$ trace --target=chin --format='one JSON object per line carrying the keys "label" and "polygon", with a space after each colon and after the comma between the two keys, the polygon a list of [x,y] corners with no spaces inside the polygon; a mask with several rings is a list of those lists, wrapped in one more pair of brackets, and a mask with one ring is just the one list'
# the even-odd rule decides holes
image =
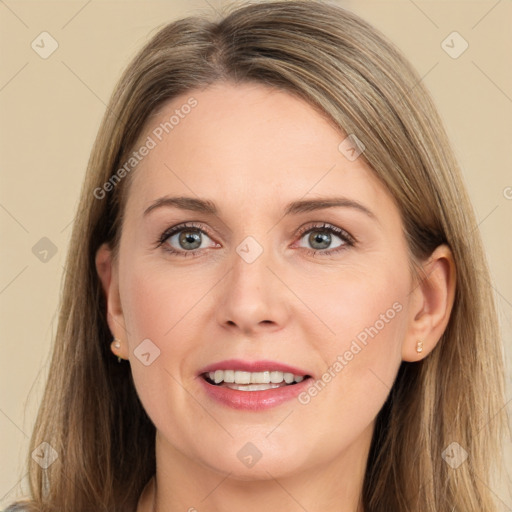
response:
{"label": "chin", "polygon": [[273,478],[286,477],[301,471],[304,466],[310,464],[300,456],[297,446],[303,443],[294,443],[288,447],[274,445],[262,435],[260,440],[254,436],[252,441],[247,438],[231,439],[228,444],[223,447],[218,445],[212,450],[207,458],[203,457],[206,453],[202,452],[202,462],[211,469],[224,475],[229,474],[232,479],[244,481],[255,480],[268,480]]}

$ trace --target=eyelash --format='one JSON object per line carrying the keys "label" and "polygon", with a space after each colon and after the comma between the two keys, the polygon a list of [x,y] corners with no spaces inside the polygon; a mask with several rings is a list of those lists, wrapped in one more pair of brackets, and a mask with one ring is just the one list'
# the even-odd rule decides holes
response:
{"label": "eyelash", "polygon": [[[328,250],[319,250],[303,248],[307,254],[314,256],[318,254],[331,255],[340,252],[356,245],[356,239],[345,230],[327,223],[318,223],[318,224],[306,226],[300,229],[296,236],[301,238],[306,234],[313,231],[322,231],[332,233],[342,239],[344,243],[334,249]],[[171,236],[187,229],[194,228],[212,238],[208,231],[202,225],[194,223],[182,223],[166,230],[162,233],[156,242],[155,248],[162,246]],[[171,254],[186,257],[193,257],[198,256],[202,249],[197,249],[190,251],[179,251],[167,245],[162,249]]]}

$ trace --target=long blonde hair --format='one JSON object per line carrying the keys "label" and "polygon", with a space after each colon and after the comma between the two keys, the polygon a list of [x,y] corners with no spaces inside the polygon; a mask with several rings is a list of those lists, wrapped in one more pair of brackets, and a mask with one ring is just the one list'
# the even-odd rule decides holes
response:
{"label": "long blonde hair", "polygon": [[[106,303],[95,267],[95,252],[105,240],[118,249],[130,176],[122,180],[101,199],[94,192],[107,183],[131,151],[149,116],[168,99],[220,80],[263,83],[295,94],[312,104],[346,134],[355,134],[365,145],[364,157],[393,195],[400,210],[412,260],[426,259],[441,242],[450,245],[457,270],[456,297],[449,324],[435,350],[420,363],[402,363],[389,397],[378,415],[364,482],[363,497],[365,512],[452,512],[496,511],[488,484],[506,424],[503,414],[497,414],[504,404],[503,357],[489,274],[474,215],[459,169],[430,96],[419,77],[397,49],[371,25],[342,8],[314,0],[290,0],[233,6],[220,20],[194,16],[165,25],[133,59],[114,89],[91,154],[69,248],[59,319],[49,377],[31,441],[30,452],[45,441],[59,454],[57,460],[44,470],[29,457],[32,509],[43,511],[134,511],[141,491],[155,471],[155,429],[137,397],[128,363],[119,364],[110,351],[111,334],[106,321]],[[456,470],[449,466],[441,455],[455,441],[470,455]]]}

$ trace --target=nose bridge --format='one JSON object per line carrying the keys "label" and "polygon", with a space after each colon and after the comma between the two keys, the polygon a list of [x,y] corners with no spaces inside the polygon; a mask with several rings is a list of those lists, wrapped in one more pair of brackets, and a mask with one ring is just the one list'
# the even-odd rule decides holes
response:
{"label": "nose bridge", "polygon": [[280,326],[285,320],[284,316],[285,308],[282,285],[269,268],[273,268],[275,259],[272,253],[272,245],[267,237],[264,244],[258,240],[264,236],[257,237],[249,235],[245,237],[239,245],[234,248],[231,269],[226,279],[217,313],[219,322],[223,324],[235,324],[244,331],[249,332],[269,322]]}
{"label": "nose bridge", "polygon": [[230,278],[234,293],[245,296],[243,297],[259,294],[263,296],[260,299],[267,295],[268,289],[271,285],[269,278],[272,274],[267,267],[271,266],[272,257],[270,245],[268,239],[260,241],[263,238],[250,235],[245,237],[239,245],[235,247],[232,262],[232,270]]}

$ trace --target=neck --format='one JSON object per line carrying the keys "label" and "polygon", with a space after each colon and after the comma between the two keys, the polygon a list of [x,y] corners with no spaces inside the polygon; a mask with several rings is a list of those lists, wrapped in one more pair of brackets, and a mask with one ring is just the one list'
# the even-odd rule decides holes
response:
{"label": "neck", "polygon": [[362,488],[369,448],[373,431],[373,424],[345,452],[319,466],[311,466],[302,471],[277,475],[270,475],[265,479],[250,480],[234,478],[233,473],[222,474],[183,455],[157,433],[156,440],[156,453],[157,465],[156,478],[151,479],[141,496],[137,512],[187,511],[192,512],[218,512],[228,510],[244,510],[244,512],[260,512],[262,506],[268,510],[279,510],[283,512],[292,512],[303,510],[310,512],[364,512],[361,502]]}

